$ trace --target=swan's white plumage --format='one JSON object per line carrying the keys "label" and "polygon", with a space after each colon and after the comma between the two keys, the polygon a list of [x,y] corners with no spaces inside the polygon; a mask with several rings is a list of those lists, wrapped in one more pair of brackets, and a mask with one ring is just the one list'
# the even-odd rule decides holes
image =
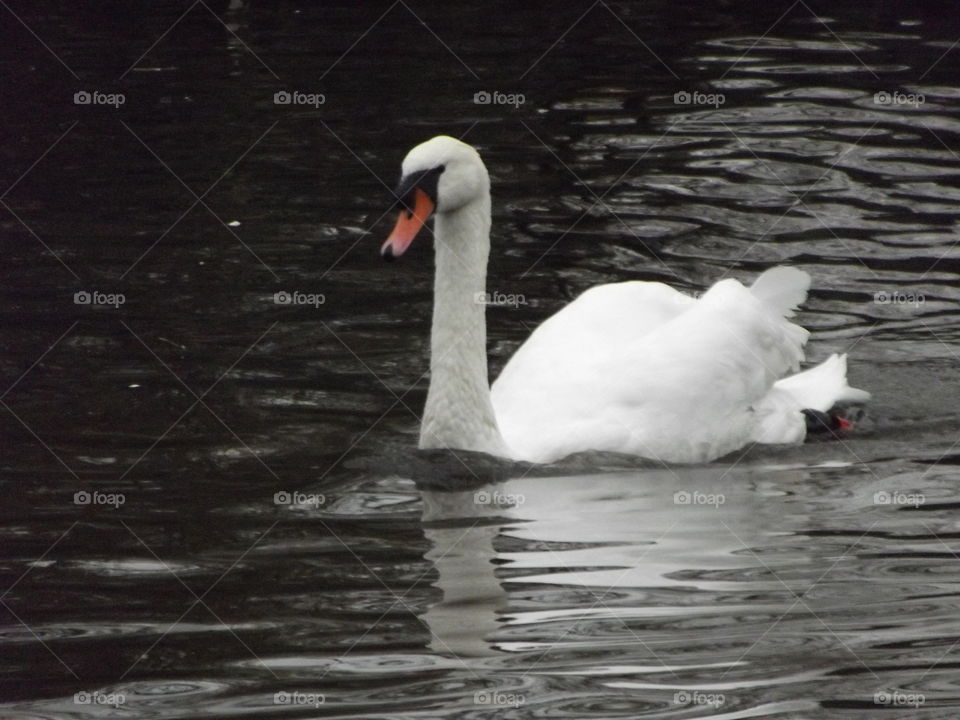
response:
{"label": "swan's white plumage", "polygon": [[414,148],[403,162],[404,176],[444,166],[439,178],[435,237],[436,271],[431,346],[431,382],[421,430],[420,446],[471,449],[533,462],[549,462],[578,451],[601,450],[628,453],[669,462],[707,462],[753,442],[802,442],[806,431],[801,408],[825,410],[839,400],[865,400],[869,395],[846,385],[846,356],[833,356],[816,368],[785,378],[799,369],[808,332],[788,320],[806,297],[811,278],[803,271],[779,266],[764,272],[749,288],[732,279],[721,280],[696,299],[660,283],[624,282],[593,287],[544,322],[516,352],[487,392],[484,311],[476,302],[484,289],[489,246],[490,200],[487,171],[474,149],[443,135]]}
{"label": "swan's white plumage", "polygon": [[766,271],[759,276],[751,286],[751,291],[771,312],[783,315],[788,318],[793,317],[797,308],[805,302],[810,285],[810,278],[808,274],[798,269],[784,266],[777,266]]}
{"label": "swan's white plumage", "polygon": [[870,393],[863,390],[850,387],[847,382],[847,355],[834,354],[822,363],[805,371],[780,380],[776,383],[775,388],[790,395],[799,407],[825,412],[838,402],[864,402],[870,399]]}
{"label": "swan's white plumage", "polygon": [[[733,451],[750,441],[756,430],[755,404],[760,404],[780,377],[799,366],[807,332],[783,318],[793,304],[772,307],[735,279],[718,282],[698,300],[658,283],[629,282],[594,287],[543,323],[511,359],[492,387],[493,407],[505,441],[518,458],[545,463],[578,451],[593,449],[631,453],[669,462],[703,462]],[[810,281],[804,272],[770,270],[800,285]],[[803,428],[802,414],[796,418]]]}

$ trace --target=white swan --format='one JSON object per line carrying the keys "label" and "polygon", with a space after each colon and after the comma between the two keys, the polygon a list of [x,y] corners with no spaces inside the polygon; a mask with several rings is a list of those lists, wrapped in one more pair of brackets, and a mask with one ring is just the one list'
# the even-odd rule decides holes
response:
{"label": "white swan", "polygon": [[798,370],[808,332],[787,320],[805,299],[811,278],[804,271],[778,266],[763,273],[749,288],[732,279],[720,280],[697,300],[660,283],[631,281],[593,287],[540,325],[510,360],[491,389],[488,384],[484,296],[490,241],[491,204],[488,172],[475,149],[449,136],[438,136],[413,148],[404,159],[397,197],[401,206],[399,220],[380,251],[387,260],[402,254],[434,211],[435,273],[429,389],[421,427],[419,447],[474,450],[506,458],[544,463],[584,450],[615,451],[673,463],[708,462],[751,443],[802,443],[807,425],[801,409],[828,411],[837,401],[864,401],[870,393],[847,386],[845,356],[834,355],[817,367],[787,378],[783,376]]}

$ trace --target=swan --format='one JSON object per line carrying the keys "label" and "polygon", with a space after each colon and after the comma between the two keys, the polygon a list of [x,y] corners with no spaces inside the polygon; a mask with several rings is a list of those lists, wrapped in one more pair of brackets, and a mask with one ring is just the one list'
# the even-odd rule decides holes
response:
{"label": "swan", "polygon": [[491,219],[490,180],[485,166],[474,147],[448,136],[437,136],[415,147],[405,156],[396,196],[400,213],[393,230],[380,249],[384,260],[402,256],[430,217],[434,217],[435,273],[430,352],[430,383],[420,429],[419,447],[471,450],[513,460],[548,464],[578,451],[612,451],[670,463],[706,463],[752,443],[803,443],[811,417],[820,418],[838,401],[863,402],[871,395],[848,385],[846,355],[834,355],[812,369],[797,373],[809,333],[789,320],[806,297],[811,277],[797,268],[778,266],[765,271],[748,288],[735,279],[721,279],[697,299],[658,282],[625,281],[591,287],[540,325],[510,359],[495,382],[489,386],[486,349],[485,298]]}

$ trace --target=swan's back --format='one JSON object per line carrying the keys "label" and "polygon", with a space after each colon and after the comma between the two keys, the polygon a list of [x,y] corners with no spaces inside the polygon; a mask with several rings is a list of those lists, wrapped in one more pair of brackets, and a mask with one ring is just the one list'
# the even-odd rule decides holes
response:
{"label": "swan's back", "polygon": [[629,453],[670,462],[699,462],[711,460],[744,445],[755,431],[756,417],[753,408],[788,371],[798,369],[808,332],[785,319],[805,296],[810,277],[801,271],[778,267],[762,275],[752,290],[729,278],[716,284],[698,300],[658,283],[630,282],[593,287],[540,326],[506,366],[492,388],[492,400],[503,437],[517,458],[545,463],[587,449]]}

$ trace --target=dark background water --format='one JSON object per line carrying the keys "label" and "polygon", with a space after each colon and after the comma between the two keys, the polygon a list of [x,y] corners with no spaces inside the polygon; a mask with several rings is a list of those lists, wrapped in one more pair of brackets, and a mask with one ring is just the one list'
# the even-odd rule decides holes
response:
{"label": "dark background water", "polygon": [[[479,3],[181,2],[32,3],[7,1],[0,8],[2,336],[0,630],[3,718],[146,717],[876,717],[956,718],[960,706],[959,384],[960,16],[950,2]],[[494,181],[494,225],[489,287],[526,303],[487,310],[492,373],[540,321],[593,283],[629,279],[661,280],[694,292],[727,275],[745,279],[780,261],[809,270],[815,285],[800,321],[813,331],[807,358],[850,351],[852,382],[875,393],[868,416],[847,441],[744,453],[701,468],[634,468],[607,458],[531,472],[413,451],[427,380],[432,264],[430,243],[419,241],[399,263],[383,265],[376,252],[392,221],[390,188],[409,147],[442,132],[478,146]],[[324,94],[322,106],[274,104],[281,91]],[[323,294],[317,307],[275,304],[274,292]],[[81,91],[124,95],[121,106],[74,104]],[[474,103],[481,91],[524,95],[519,106]],[[75,304],[82,292],[124,295],[122,306]],[[678,504],[675,492],[713,494],[713,505]],[[712,104],[679,104],[682,92],[717,96]]]}

